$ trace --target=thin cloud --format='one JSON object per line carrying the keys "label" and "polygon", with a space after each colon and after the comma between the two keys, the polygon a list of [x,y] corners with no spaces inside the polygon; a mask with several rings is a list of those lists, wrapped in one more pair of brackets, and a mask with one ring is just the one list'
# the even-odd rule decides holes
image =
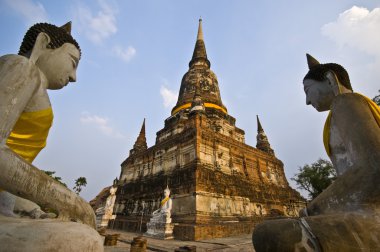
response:
{"label": "thin cloud", "polygon": [[321,29],[322,34],[335,42],[339,47],[348,46],[367,52],[369,55],[380,56],[380,35],[379,31],[380,23],[380,8],[376,8],[371,11],[362,7],[354,6],[340,14],[336,21],[324,25]]}
{"label": "thin cloud", "polygon": [[118,9],[114,6],[112,6],[105,0],[97,0],[100,8],[95,14],[88,6],[83,5],[79,5],[74,8],[75,16],[78,21],[80,28],[85,34],[87,38],[91,41],[96,44],[102,43],[103,41],[117,32],[116,15],[118,13]]}
{"label": "thin cloud", "polygon": [[176,104],[177,100],[177,96],[176,92],[167,88],[166,86],[162,85],[160,89],[160,93],[163,99],[163,104],[165,108],[172,107]]}
{"label": "thin cloud", "polygon": [[124,135],[117,131],[112,127],[109,124],[109,119],[96,115],[91,115],[84,111],[80,119],[80,120],[82,124],[93,125],[105,135],[111,137],[120,138],[124,138]]}
{"label": "thin cloud", "polygon": [[32,1],[33,0],[5,0],[6,4],[25,19],[27,24],[29,25],[40,22],[47,22],[48,20],[48,16],[46,11],[44,7],[41,3]]}
{"label": "thin cloud", "polygon": [[113,50],[116,56],[123,60],[124,61],[128,63],[136,54],[136,49],[134,47],[130,46],[129,46],[126,48],[124,48],[120,46],[114,46]]}

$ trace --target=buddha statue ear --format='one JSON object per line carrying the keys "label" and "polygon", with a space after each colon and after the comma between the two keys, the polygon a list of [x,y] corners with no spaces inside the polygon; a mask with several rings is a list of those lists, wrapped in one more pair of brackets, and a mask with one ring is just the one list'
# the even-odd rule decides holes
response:
{"label": "buddha statue ear", "polygon": [[307,61],[309,69],[311,69],[311,68],[320,64],[315,58],[308,54],[306,54],[307,58]]}
{"label": "buddha statue ear", "polygon": [[71,34],[71,28],[72,24],[71,26],[71,21],[68,22],[60,27],[61,28],[65,30],[68,34]]}
{"label": "buddha statue ear", "polygon": [[329,82],[329,84],[333,91],[335,96],[336,96],[342,93],[341,90],[341,85],[336,75],[333,71],[329,70],[331,71],[326,72],[325,77]]}
{"label": "buddha statue ear", "polygon": [[42,32],[40,32],[37,37],[30,55],[29,59],[33,62],[35,63],[43,51],[47,49],[50,42],[50,38],[46,33]]}

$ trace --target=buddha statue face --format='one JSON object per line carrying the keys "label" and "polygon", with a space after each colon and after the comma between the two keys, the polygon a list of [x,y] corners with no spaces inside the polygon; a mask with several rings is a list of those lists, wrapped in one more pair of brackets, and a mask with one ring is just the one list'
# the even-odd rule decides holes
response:
{"label": "buddha statue face", "polygon": [[67,85],[70,82],[76,82],[76,72],[79,61],[80,55],[79,51],[73,44],[69,43],[64,43],[61,47],[54,49],[45,49],[41,54],[37,60],[36,64],[46,77],[48,82],[47,89],[60,89]]}
{"label": "buddha statue face", "polygon": [[71,35],[71,22],[68,23],[60,27],[46,23],[38,23],[29,28],[20,47],[19,54],[28,58],[37,65],[40,70],[45,76],[47,80],[46,88],[51,89],[60,89],[68,84],[68,82],[72,82],[76,81],[76,70],[81,55],[79,45]]}
{"label": "buddha statue face", "polygon": [[314,58],[311,55],[307,54],[307,62],[309,67],[309,71],[304,78],[303,83],[306,96],[306,104],[309,105],[311,104],[318,112],[330,110],[334,97],[338,95],[338,94],[352,92],[352,89],[349,77],[347,71],[340,65],[335,63],[331,63],[321,64]]}
{"label": "buddha statue face", "polygon": [[169,197],[170,193],[170,190],[168,188],[164,190],[164,195],[165,197]]}
{"label": "buddha statue face", "polygon": [[116,191],[117,191],[117,187],[111,187],[110,191],[110,195],[115,195]]}
{"label": "buddha statue face", "polygon": [[304,87],[304,91],[306,95],[306,104],[308,105],[312,105],[316,110],[320,112],[329,110],[330,108],[335,95],[328,79],[322,81],[318,81],[310,79],[305,79],[303,82]]}

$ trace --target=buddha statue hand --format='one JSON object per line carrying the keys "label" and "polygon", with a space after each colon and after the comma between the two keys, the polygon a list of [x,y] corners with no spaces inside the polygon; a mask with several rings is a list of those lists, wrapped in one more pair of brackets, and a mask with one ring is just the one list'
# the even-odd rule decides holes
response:
{"label": "buddha statue hand", "polygon": [[0,187],[13,194],[34,202],[39,205],[42,209],[48,209],[58,215],[58,219],[75,221],[83,223],[95,228],[95,214],[88,202],[87,202],[72,191],[31,164],[26,162],[20,157],[16,155],[6,146],[0,146],[0,166],[2,170],[2,176],[0,176]]}

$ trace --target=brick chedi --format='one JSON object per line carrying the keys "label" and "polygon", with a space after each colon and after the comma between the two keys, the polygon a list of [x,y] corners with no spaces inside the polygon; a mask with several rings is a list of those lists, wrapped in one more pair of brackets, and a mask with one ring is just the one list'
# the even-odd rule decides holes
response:
{"label": "brick chedi", "polygon": [[157,132],[156,144],[147,148],[145,136],[145,122],[129,156],[121,165],[121,172],[118,184],[117,197],[114,210],[116,220],[111,224],[113,228],[144,232],[151,213],[159,207],[163,189],[168,185],[171,191],[172,205],[171,219],[174,224],[174,238],[185,240],[195,240],[236,235],[251,232],[255,224],[263,219],[278,216],[297,216],[299,209],[304,207],[305,202],[298,192],[291,188],[286,179],[282,162],[276,158],[258,118],[257,148],[245,144],[245,131],[235,126],[235,118],[228,114],[227,109],[222,102],[216,75],[211,71],[203,37],[202,24],[200,19],[195,48],[188,69],[182,80],[177,103],[172,110],[170,117],[166,119],[164,128]]}

